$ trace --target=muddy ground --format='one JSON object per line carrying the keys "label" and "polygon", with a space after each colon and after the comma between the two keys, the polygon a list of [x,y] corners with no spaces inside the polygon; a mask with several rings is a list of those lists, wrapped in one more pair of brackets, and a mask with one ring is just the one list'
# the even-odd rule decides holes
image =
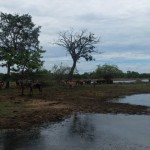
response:
{"label": "muddy ground", "polygon": [[149,108],[144,106],[130,105],[129,104],[113,103],[108,101],[115,97],[140,93],[150,93],[150,84],[129,84],[127,85],[104,85],[96,86],[95,88],[90,86],[76,87],[70,89],[63,87],[55,87],[47,88],[41,93],[34,92],[34,95],[31,96],[27,94],[27,92],[25,96],[20,96],[14,87],[10,90],[2,89],[0,94],[0,129],[20,129],[29,128],[33,126],[38,126],[49,122],[53,122],[61,120],[75,112],[96,113],[115,113],[138,114],[150,114]]}

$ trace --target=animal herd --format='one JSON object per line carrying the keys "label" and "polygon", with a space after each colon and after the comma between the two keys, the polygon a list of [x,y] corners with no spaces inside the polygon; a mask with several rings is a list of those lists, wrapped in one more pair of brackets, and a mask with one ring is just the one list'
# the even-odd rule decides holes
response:
{"label": "animal herd", "polygon": [[[42,91],[42,85],[38,80],[34,81],[35,80],[30,80],[24,79],[26,80],[19,79],[21,80],[16,80],[15,85],[16,89],[18,89],[18,92],[22,94],[20,95],[24,95],[25,89],[28,89],[29,91],[29,95],[33,95],[33,89],[38,89],[39,93],[43,92]],[[4,81],[0,81],[0,88],[1,90],[4,86]]]}
{"label": "animal herd", "polygon": [[[37,89],[39,92],[39,94],[43,92],[42,91],[43,84],[37,80],[36,81],[32,80],[24,79],[25,80],[20,79],[18,80],[16,80],[15,85],[15,86],[18,90],[18,92],[22,95],[24,95],[25,91],[25,89],[28,89],[29,93],[29,95],[33,95],[33,89]],[[94,87],[99,84],[111,84],[114,82],[111,80],[100,80],[92,79],[94,80],[90,79],[92,80],[62,80],[61,83],[62,86],[69,88],[78,87],[76,86],[90,85],[94,86]],[[0,88],[1,90],[4,86],[4,81],[0,81]]]}
{"label": "animal herd", "polygon": [[96,79],[98,80],[94,79],[92,80],[62,80],[61,82],[63,86],[66,86],[71,88],[72,87],[78,86],[89,85],[93,85],[95,88],[96,85],[105,84],[112,84],[113,82],[113,80],[100,80]]}

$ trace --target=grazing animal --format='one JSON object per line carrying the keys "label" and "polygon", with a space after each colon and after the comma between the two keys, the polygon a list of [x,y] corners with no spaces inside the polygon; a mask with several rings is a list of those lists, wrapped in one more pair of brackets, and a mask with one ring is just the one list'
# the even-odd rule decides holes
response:
{"label": "grazing animal", "polygon": [[66,86],[67,85],[67,81],[65,80],[63,80],[59,83],[63,86]]}
{"label": "grazing animal", "polygon": [[91,86],[92,84],[94,88],[97,84],[97,81],[96,80],[92,80],[91,82]]}
{"label": "grazing animal", "polygon": [[84,81],[81,80],[77,80],[76,83],[76,85],[80,86],[84,85]]}
{"label": "grazing animal", "polygon": [[97,80],[97,82],[96,80],[97,84],[105,84],[106,82],[106,80]]}
{"label": "grazing animal", "polygon": [[84,80],[85,84],[90,85],[91,84],[91,80],[85,80],[85,82]]}
{"label": "grazing animal", "polygon": [[77,85],[76,82],[77,81],[71,80],[62,80],[61,82],[63,86],[65,86],[71,88],[75,87]]}
{"label": "grazing animal", "polygon": [[70,88],[72,88],[76,86],[76,81],[71,80],[67,80],[66,83],[66,85]]}
{"label": "grazing animal", "polygon": [[33,90],[34,88],[38,89],[41,94],[42,90],[42,86],[41,83],[37,80],[36,82],[30,82],[29,86],[30,90],[30,93],[33,94]]}
{"label": "grazing animal", "polygon": [[16,80],[16,85],[19,90],[21,90],[21,94],[23,97],[24,93],[24,89],[27,88],[29,88],[29,94],[32,95],[33,95],[33,90],[34,88],[38,89],[40,93],[42,92],[42,88],[41,84],[38,80],[35,82],[31,80],[18,80],[17,82]]}
{"label": "grazing animal", "polygon": [[61,83],[61,85],[71,88],[78,86],[80,86],[84,85],[85,82],[81,80],[62,80]]}

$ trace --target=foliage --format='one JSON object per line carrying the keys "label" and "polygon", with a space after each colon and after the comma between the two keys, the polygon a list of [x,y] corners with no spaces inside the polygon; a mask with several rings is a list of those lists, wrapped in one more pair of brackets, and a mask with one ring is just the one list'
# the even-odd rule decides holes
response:
{"label": "foliage", "polygon": [[84,72],[81,76],[82,79],[91,79],[93,74],[94,73],[90,73]]}
{"label": "foliage", "polygon": [[30,77],[30,79],[35,80],[40,80],[41,83],[41,81],[48,82],[51,80],[52,80],[53,76],[53,74],[51,73],[52,72],[45,69],[41,69],[34,72],[31,72]]}
{"label": "foliage", "polygon": [[99,39],[95,37],[96,36],[92,33],[88,33],[86,30],[81,31],[80,33],[76,32],[75,34],[75,32],[71,30],[72,31],[60,32],[59,34],[59,38],[56,44],[65,48],[70,55],[73,61],[73,64],[69,73],[69,78],[72,78],[74,71],[75,67],[76,69],[76,64],[79,60],[79,59],[83,58],[87,61],[89,61],[94,60],[93,55],[92,57],[91,53],[96,52],[97,52],[95,49],[95,43],[96,45],[99,41]]}
{"label": "foliage", "polygon": [[132,71],[127,71],[126,76],[128,78],[136,78],[140,77],[140,74],[138,72]]}
{"label": "foliage", "polygon": [[140,76],[140,78],[150,78],[150,73],[141,73]]}
{"label": "foliage", "polygon": [[105,79],[111,79],[115,77],[119,77],[123,76],[123,72],[116,66],[118,65],[113,65],[103,64],[105,65],[100,66],[102,65],[98,65],[96,70],[95,73],[96,77],[103,77]]}
{"label": "foliage", "polygon": [[2,73],[0,73],[0,81],[3,81],[4,79],[4,74]]}
{"label": "foliage", "polygon": [[3,67],[7,67],[7,74],[9,79],[11,69],[12,70],[15,71],[22,71],[22,73],[27,70],[33,70],[38,68],[42,66],[43,65],[43,61],[41,61],[42,56],[40,55],[45,51],[39,46],[39,42],[40,43],[38,39],[40,31],[40,26],[36,27],[34,23],[32,22],[32,18],[29,14],[21,15],[15,14],[15,15],[3,13],[1,13],[0,16],[0,59],[3,63],[0,65]]}

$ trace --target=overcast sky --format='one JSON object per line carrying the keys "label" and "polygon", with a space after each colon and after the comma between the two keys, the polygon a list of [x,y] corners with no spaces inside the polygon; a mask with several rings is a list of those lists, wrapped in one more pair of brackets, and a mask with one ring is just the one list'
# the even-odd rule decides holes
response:
{"label": "overcast sky", "polygon": [[[97,46],[97,49],[103,54],[94,54],[96,61],[91,62],[87,62],[82,60],[77,64],[77,68],[80,73],[94,71],[98,64],[102,65],[106,63],[109,64],[113,64],[117,65],[120,69],[126,72],[127,70],[141,72],[139,73],[145,72],[150,73],[150,0],[83,0],[0,0],[0,11],[4,13],[10,13],[14,14],[17,13],[21,15],[23,14],[27,14],[31,15],[34,23],[41,26],[41,30],[40,39],[41,45],[46,51],[43,59],[45,60],[44,67],[49,70],[55,64],[60,64],[61,62],[65,64],[72,65],[72,61],[70,57],[66,53],[65,49],[52,44],[54,41],[58,39],[58,33],[72,28],[76,31],[86,29],[90,32],[93,32],[96,36],[100,37],[100,42]],[[0,68],[0,72],[4,70]]]}

